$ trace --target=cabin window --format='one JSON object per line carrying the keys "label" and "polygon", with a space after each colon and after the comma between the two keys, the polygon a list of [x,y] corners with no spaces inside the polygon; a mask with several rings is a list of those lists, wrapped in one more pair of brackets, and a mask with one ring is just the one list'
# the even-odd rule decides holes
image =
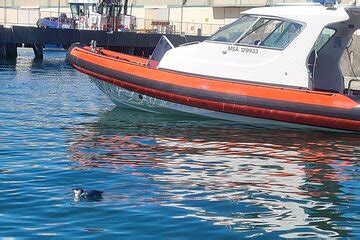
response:
{"label": "cabin window", "polygon": [[276,48],[283,49],[299,34],[302,28],[302,25],[297,23],[286,22],[282,22],[260,45],[263,46]]}
{"label": "cabin window", "polygon": [[331,38],[336,32],[334,29],[328,28],[324,28],[319,37],[316,43],[315,47],[316,51],[320,51]]}
{"label": "cabin window", "polygon": [[83,16],[85,16],[85,8],[84,4],[80,4],[79,7],[79,13],[80,17]]}
{"label": "cabin window", "polygon": [[70,7],[73,19],[74,19],[78,20],[79,18],[79,8],[78,4],[70,4]]}
{"label": "cabin window", "polygon": [[276,19],[270,19],[262,18],[237,42],[240,44],[259,46],[267,47],[271,48],[284,49],[300,32],[302,28],[301,24],[283,21]]}
{"label": "cabin window", "polygon": [[241,39],[238,43],[246,44],[251,45],[261,45],[278,27],[282,22],[278,20],[274,20],[262,18],[260,19],[259,19]]}
{"label": "cabin window", "polygon": [[246,32],[248,31],[251,26],[255,24],[258,19],[258,17],[251,16],[247,15],[245,15],[238,20],[231,24],[227,26],[226,26],[222,29],[209,38],[208,40],[213,41],[224,42],[233,43],[241,36]]}
{"label": "cabin window", "polygon": [[233,43],[241,45],[245,45],[256,46],[279,49],[284,49],[301,31],[304,26],[298,23],[276,18],[269,18],[251,15],[245,15],[235,22],[225,27],[209,38],[208,40],[213,41]]}

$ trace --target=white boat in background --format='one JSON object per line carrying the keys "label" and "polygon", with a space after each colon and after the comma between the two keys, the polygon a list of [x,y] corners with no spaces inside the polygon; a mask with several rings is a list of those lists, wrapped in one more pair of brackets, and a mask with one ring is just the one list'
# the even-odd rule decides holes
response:
{"label": "white boat in background", "polygon": [[68,4],[70,5],[71,17],[69,17],[64,13],[59,14],[57,18],[50,17],[37,20],[37,26],[47,28],[77,29],[84,30],[120,31],[134,31],[136,23],[136,17],[127,14],[127,0],[124,4],[122,0],[68,0]]}
{"label": "white boat in background", "polygon": [[127,10],[127,0],[125,3],[121,0],[68,0],[74,21],[74,28],[84,30],[99,30],[110,31],[108,30],[117,31],[133,31],[134,29],[136,20],[134,16],[128,15]]}
{"label": "white boat in background", "polygon": [[340,58],[352,42],[352,36],[356,30],[360,28],[360,7],[335,4],[291,4],[251,9],[244,12],[238,20],[220,30],[204,42],[188,44],[175,49],[165,37],[160,41],[150,60],[109,51],[99,48],[74,45],[68,50],[67,61],[78,70],[89,75],[106,95],[117,105],[161,113],[172,110],[205,116],[249,123],[257,122],[266,123],[289,123],[340,130],[360,131],[360,96],[354,95],[350,85],[345,88],[344,77],[339,66]]}

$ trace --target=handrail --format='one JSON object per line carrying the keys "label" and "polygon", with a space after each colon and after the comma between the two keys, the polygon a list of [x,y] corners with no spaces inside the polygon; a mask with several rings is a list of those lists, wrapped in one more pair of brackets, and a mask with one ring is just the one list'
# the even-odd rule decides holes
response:
{"label": "handrail", "polygon": [[348,95],[353,95],[351,93],[352,91],[351,86],[353,82],[360,82],[360,80],[358,79],[351,79],[348,84],[348,88],[347,91]]}

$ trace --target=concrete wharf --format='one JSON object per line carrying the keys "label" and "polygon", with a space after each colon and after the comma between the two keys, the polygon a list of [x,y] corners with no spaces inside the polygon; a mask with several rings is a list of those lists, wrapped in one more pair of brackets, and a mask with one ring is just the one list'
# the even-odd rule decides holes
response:
{"label": "concrete wharf", "polygon": [[[77,42],[88,45],[93,40],[97,41],[97,46],[104,47],[112,50],[143,56],[148,56],[151,54],[157,43],[163,34],[158,34],[154,33],[146,34],[131,32],[112,32],[88,30],[44,28],[21,26],[13,26],[9,28],[6,28],[0,25],[0,59],[13,59],[17,58],[17,47],[24,47],[33,48],[36,59],[43,59],[43,49],[45,44],[61,45],[65,48],[69,47],[72,44]],[[202,41],[206,38],[202,36],[192,36],[166,35],[175,46],[178,46],[187,42],[198,41]]]}

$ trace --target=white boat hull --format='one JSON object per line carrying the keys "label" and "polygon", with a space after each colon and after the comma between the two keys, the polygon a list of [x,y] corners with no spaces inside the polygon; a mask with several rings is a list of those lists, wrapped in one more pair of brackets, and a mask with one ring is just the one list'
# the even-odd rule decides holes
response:
{"label": "white boat hull", "polygon": [[[213,111],[179,104],[155,98],[131,91],[92,77],[90,77],[92,82],[104,93],[106,94],[109,99],[119,107],[135,109],[158,114],[189,114],[218,119],[239,122],[243,124],[267,126],[272,125],[283,126],[293,128],[304,128],[329,131],[329,129],[296,124],[250,117]],[[337,132],[339,130],[332,130]]]}

